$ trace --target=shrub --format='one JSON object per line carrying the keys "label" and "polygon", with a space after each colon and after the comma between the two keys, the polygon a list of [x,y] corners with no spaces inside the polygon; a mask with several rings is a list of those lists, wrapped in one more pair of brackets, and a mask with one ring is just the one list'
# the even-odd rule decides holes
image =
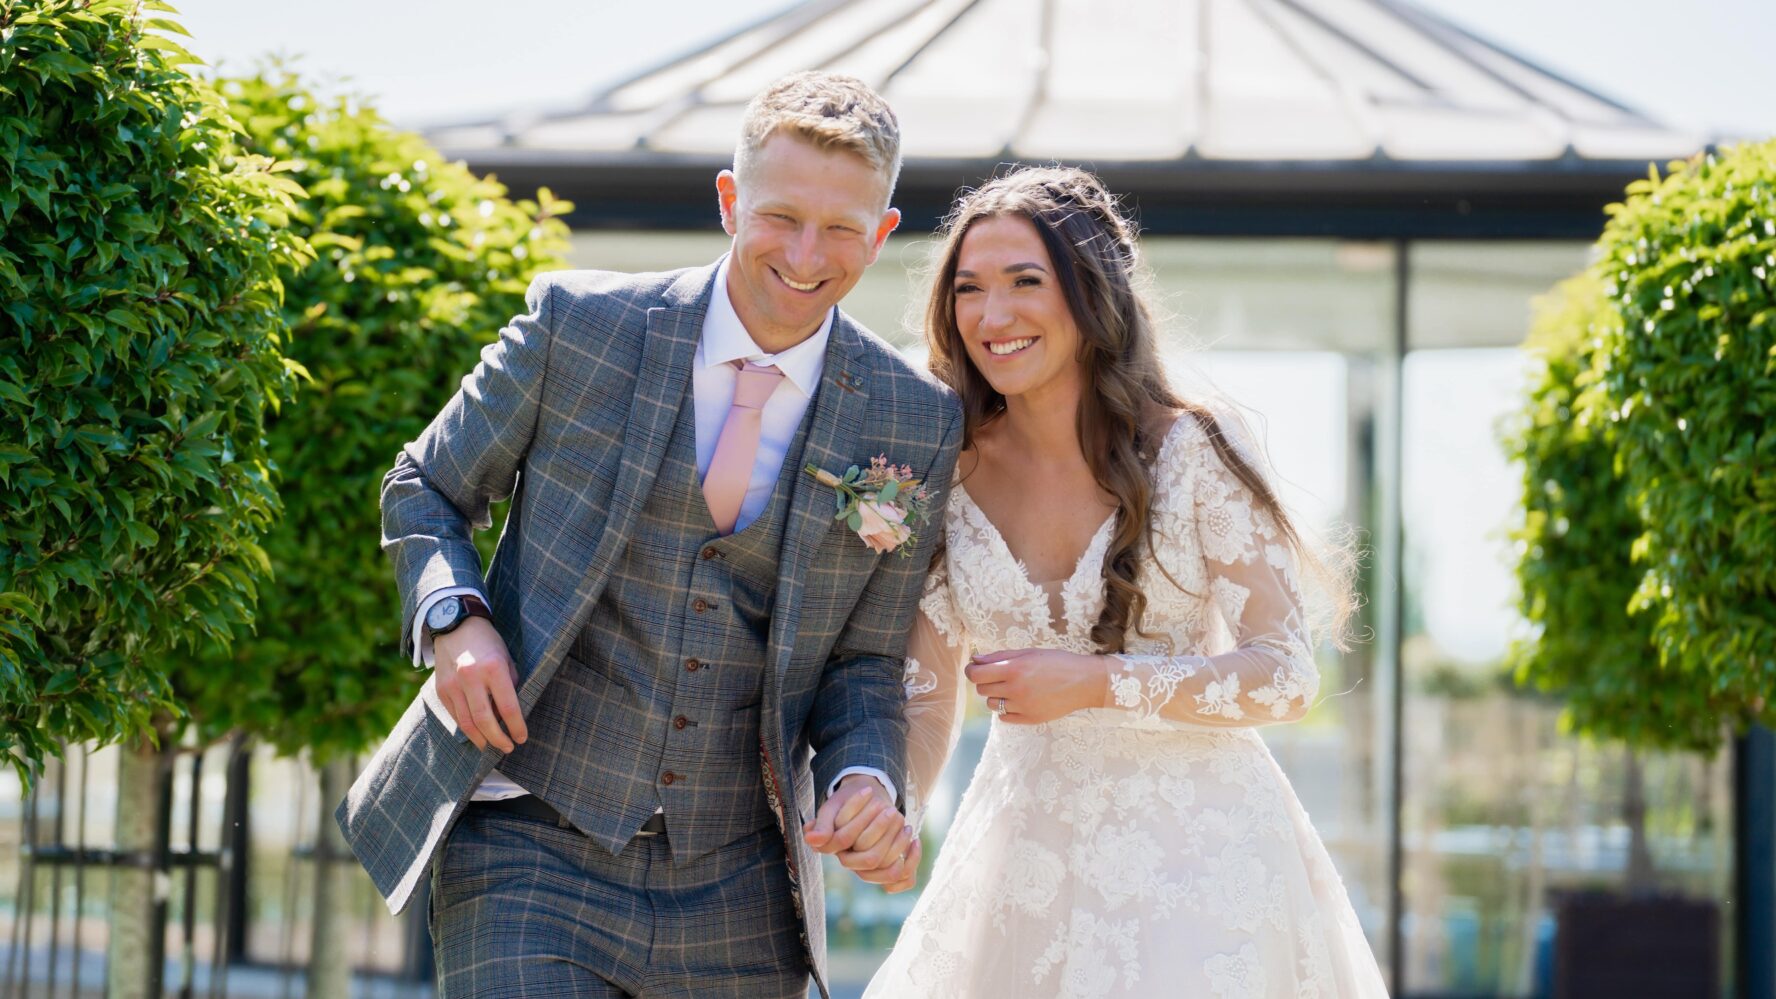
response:
{"label": "shrub", "polygon": [[285,337],[278,267],[303,259],[307,248],[285,228],[296,185],[260,157],[229,157],[231,123],[224,109],[180,68],[194,60],[165,35],[182,29],[149,13],[171,10],[163,4],[122,0],[0,0],[0,377],[0,740],[0,748],[23,775],[66,740],[121,740],[150,732],[155,720],[176,710],[159,664],[180,644],[222,641],[251,618],[257,578],[268,568],[257,540],[278,511],[261,418],[293,385],[279,348]]}
{"label": "shrub", "polygon": [[564,266],[567,229],[555,216],[571,207],[542,191],[537,201],[512,202],[497,180],[475,178],[462,164],[445,162],[420,136],[391,128],[374,110],[348,97],[321,101],[290,72],[274,66],[254,77],[218,81],[229,110],[244,124],[248,151],[287,162],[306,192],[291,215],[291,227],[315,247],[316,257],[286,277],[286,316],[294,328],[290,351],[311,376],[296,404],[285,407],[268,427],[271,452],[283,476],[284,518],[264,543],[275,570],[256,628],[225,653],[175,668],[175,687],[208,737],[240,727],[288,752],[309,747],[319,757],[357,749],[385,734],[425,677],[396,653],[400,616],[388,563],[379,548],[379,484],[401,445],[417,437],[506,321],[525,310],[525,289],[536,272]]}

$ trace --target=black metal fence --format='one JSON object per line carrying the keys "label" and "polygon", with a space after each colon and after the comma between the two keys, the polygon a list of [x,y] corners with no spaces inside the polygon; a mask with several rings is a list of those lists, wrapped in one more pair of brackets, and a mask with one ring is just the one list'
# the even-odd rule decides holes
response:
{"label": "black metal fence", "polygon": [[[22,800],[15,780],[0,789],[0,884],[17,884],[9,905],[0,899],[0,999],[82,999],[106,995],[110,964],[120,959],[113,933],[120,920],[145,922],[142,953],[121,956],[142,968],[143,995],[154,997],[291,997],[305,994],[312,933],[318,923],[344,943],[353,969],[354,995],[420,999],[432,996],[430,939],[425,929],[423,897],[404,917],[391,917],[352,857],[333,855],[319,833],[334,803],[322,801],[316,771],[301,761],[279,760],[239,739],[215,747],[172,747],[138,757],[135,768],[126,767],[125,750],[70,747],[62,759],[48,762]],[[150,841],[134,848],[116,842],[117,812],[131,796],[119,782],[139,780],[141,770],[153,781]],[[318,867],[349,864],[354,884],[344,907],[317,914],[310,900]],[[118,911],[119,885],[132,877],[148,886],[148,904],[132,916]]]}

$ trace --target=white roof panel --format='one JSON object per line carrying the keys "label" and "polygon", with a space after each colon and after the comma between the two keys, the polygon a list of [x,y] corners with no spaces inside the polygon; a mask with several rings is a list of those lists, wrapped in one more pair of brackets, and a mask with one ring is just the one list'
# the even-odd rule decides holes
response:
{"label": "white roof panel", "polygon": [[816,20],[805,28],[722,75],[704,83],[700,92],[703,99],[711,103],[745,103],[780,77],[801,70],[826,67],[835,57],[856,46],[860,42],[859,30],[864,29],[863,39],[872,36],[903,20],[924,4],[924,0],[873,0],[868,9],[868,19],[858,23],[859,18],[846,18],[836,12]]}
{"label": "white roof panel", "polygon": [[1035,161],[1164,161],[1184,156],[1190,146],[1190,137],[1198,132],[1193,108],[1159,100],[1127,100],[1110,103],[1075,99],[1044,101],[1023,130],[1011,152],[1016,158]]}
{"label": "white roof panel", "polygon": [[622,83],[569,115],[514,115],[505,121],[437,129],[432,137],[458,155],[499,147],[646,155],[649,151],[724,156],[732,150],[742,106],[774,79],[798,69],[823,68],[855,74],[879,89],[900,115],[908,159],[991,159],[1008,156],[1042,160],[1156,162],[1185,159],[1291,163],[1389,158],[1402,161],[1548,161],[1563,157],[1614,161],[1684,156],[1703,145],[1697,135],[1670,130],[1400,0],[809,0]]}
{"label": "white roof panel", "polygon": [[1023,0],[978,0],[894,76],[882,91],[902,123],[904,156],[945,157],[993,157],[1009,147],[1032,103],[1042,64],[1039,19],[1029,16],[1030,6]]}

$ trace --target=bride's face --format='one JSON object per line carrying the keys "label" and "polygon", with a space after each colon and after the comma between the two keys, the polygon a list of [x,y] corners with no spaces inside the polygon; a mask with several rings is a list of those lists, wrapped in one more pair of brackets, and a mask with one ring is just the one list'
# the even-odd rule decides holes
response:
{"label": "bride's face", "polygon": [[962,238],[953,288],[956,322],[971,362],[996,392],[1008,398],[1078,383],[1080,335],[1044,244],[1033,223],[1019,214],[985,219],[974,224]]}

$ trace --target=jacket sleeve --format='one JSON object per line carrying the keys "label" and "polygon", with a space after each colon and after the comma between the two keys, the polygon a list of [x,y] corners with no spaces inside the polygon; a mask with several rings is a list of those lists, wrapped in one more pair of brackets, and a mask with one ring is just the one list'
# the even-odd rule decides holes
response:
{"label": "jacket sleeve", "polygon": [[452,586],[482,588],[482,566],[471,532],[491,526],[490,505],[512,494],[519,471],[536,430],[552,334],[553,277],[544,274],[533,281],[527,293],[528,314],[514,318],[482,352],[479,364],[462,380],[461,387],[418,438],[403,447],[382,483],[382,546],[394,564],[402,605],[402,655],[413,657],[413,625],[418,604],[425,595]]}

